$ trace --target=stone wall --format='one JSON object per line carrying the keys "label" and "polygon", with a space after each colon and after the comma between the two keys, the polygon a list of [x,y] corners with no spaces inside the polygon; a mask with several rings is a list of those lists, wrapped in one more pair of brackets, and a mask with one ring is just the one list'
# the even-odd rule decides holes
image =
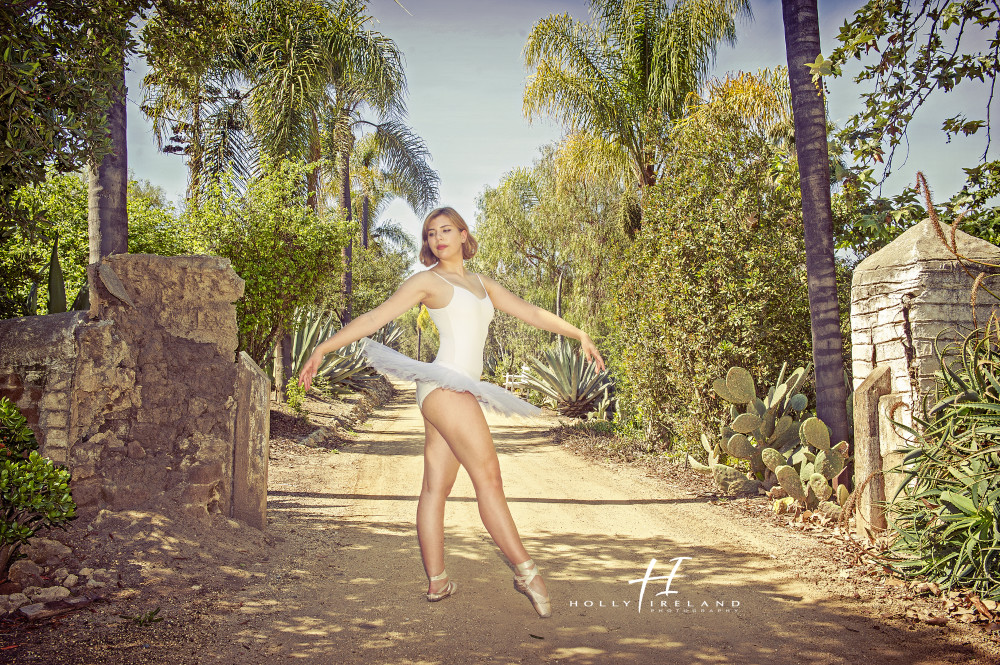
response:
{"label": "stone wall", "polygon": [[[89,314],[75,313],[0,321],[0,393],[16,401],[38,436],[40,452],[71,469],[73,495],[83,515],[105,508],[122,509],[144,506],[175,507],[200,518],[212,513],[234,515],[259,527],[265,523],[268,408],[260,396],[269,394],[268,379],[247,356],[236,357],[237,337],[234,302],[242,296],[243,283],[224,258],[195,256],[118,255],[91,267],[91,309]],[[233,462],[242,458],[240,470]]]}

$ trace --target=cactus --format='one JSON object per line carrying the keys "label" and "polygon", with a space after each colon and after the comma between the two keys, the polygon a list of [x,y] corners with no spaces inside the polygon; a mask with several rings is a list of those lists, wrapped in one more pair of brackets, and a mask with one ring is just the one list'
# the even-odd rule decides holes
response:
{"label": "cactus", "polygon": [[731,403],[730,411],[731,423],[721,428],[722,448],[731,457],[750,461],[751,473],[758,479],[765,480],[769,467],[762,458],[764,450],[787,451],[797,444],[798,423],[796,419],[807,406],[807,398],[799,391],[809,370],[801,366],[786,377],[787,362],[782,368],[775,386],[769,389],[765,399],[758,398],[753,378],[747,370],[737,367],[731,368],[724,379],[717,379],[713,384],[713,389],[719,397]]}
{"label": "cactus", "polygon": [[[845,505],[849,497],[846,487],[842,485],[837,488],[835,501],[830,501],[834,496],[834,491],[830,483],[843,469],[847,461],[847,442],[841,442],[831,448],[828,427],[815,416],[803,422],[799,430],[802,445],[788,456],[774,449],[763,450],[762,458],[767,467],[774,472],[781,486],[789,496],[798,501],[808,510],[817,510],[823,503],[823,513],[832,514]],[[817,452],[810,452],[809,447],[815,448]]]}

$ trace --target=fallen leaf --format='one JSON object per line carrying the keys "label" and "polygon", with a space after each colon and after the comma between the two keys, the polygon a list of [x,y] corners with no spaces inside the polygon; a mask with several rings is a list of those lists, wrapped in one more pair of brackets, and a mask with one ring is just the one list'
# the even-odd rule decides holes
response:
{"label": "fallen leaf", "polygon": [[978,611],[988,620],[991,620],[995,617],[992,613],[978,596],[972,595],[969,599]]}

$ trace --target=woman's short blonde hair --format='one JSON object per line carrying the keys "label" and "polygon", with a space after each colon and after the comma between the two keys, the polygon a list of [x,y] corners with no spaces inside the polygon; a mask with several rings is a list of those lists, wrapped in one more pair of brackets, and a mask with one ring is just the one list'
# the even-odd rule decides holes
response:
{"label": "woman's short blonde hair", "polygon": [[453,207],[440,207],[431,211],[424,220],[422,232],[422,243],[419,258],[423,265],[430,266],[438,262],[438,258],[433,253],[428,243],[428,225],[435,218],[442,215],[446,216],[459,231],[464,231],[468,233],[466,241],[463,245],[463,259],[471,259],[476,253],[478,249],[478,243],[471,233],[467,224],[460,214]]}

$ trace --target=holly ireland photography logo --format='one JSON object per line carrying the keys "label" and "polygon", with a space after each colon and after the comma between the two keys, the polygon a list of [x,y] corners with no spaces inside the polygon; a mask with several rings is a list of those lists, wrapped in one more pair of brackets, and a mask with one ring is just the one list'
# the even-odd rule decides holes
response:
{"label": "holly ireland photography logo", "polygon": [[[673,565],[666,575],[655,575],[657,559],[651,559],[643,577],[627,581],[629,585],[638,585],[638,598],[625,599],[569,601],[569,607],[624,609],[636,608],[638,612],[673,613],[691,614],[704,613],[735,613],[739,611],[741,601],[730,599],[711,598],[713,599],[684,597],[673,587],[675,579],[685,577],[679,570],[684,562],[693,560],[693,557],[676,557],[670,560]],[[651,588],[649,584],[662,582],[665,587],[647,599],[647,589],[658,588],[658,584]]]}

